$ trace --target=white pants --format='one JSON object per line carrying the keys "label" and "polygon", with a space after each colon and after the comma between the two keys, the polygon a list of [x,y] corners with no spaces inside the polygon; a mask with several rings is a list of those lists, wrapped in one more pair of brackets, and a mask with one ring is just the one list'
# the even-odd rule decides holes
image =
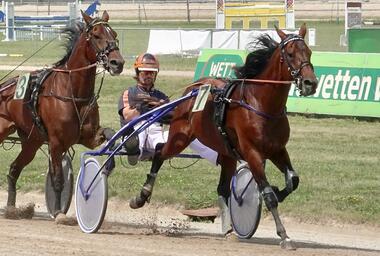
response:
{"label": "white pants", "polygon": [[[147,152],[154,153],[157,144],[166,142],[168,138],[168,131],[164,131],[162,126],[158,123],[153,123],[139,134],[139,148],[141,153],[139,158],[141,159],[144,158],[143,152]],[[214,165],[217,165],[217,159],[218,153],[215,151],[202,144],[199,140],[195,139],[195,140],[191,142],[189,146],[194,152],[198,154],[203,158],[207,160]],[[136,125],[135,129],[142,125],[142,122]]]}

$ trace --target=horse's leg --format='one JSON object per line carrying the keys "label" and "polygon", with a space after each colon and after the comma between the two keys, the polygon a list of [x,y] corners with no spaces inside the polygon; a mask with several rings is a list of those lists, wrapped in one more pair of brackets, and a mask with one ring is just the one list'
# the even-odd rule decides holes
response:
{"label": "horse's leg", "polygon": [[151,197],[156,177],[164,161],[164,160],[161,156],[161,151],[164,145],[164,144],[161,143],[156,145],[156,151],[152,161],[151,169],[149,174],[147,174],[147,178],[141,190],[139,195],[134,198],[131,199],[129,204],[132,209],[142,208],[140,207],[144,206],[145,202],[149,202]]}
{"label": "horse's leg", "polygon": [[236,169],[236,160],[232,158],[220,155],[219,154],[218,162],[221,166],[221,170],[219,182],[217,189],[218,195],[218,203],[220,210],[220,214],[222,223],[222,233],[226,235],[232,232],[232,227],[229,208],[228,207],[228,199],[231,193],[230,186],[231,180],[234,173]]}
{"label": "horse's leg", "polygon": [[274,219],[276,226],[276,231],[281,240],[280,244],[282,248],[287,249],[296,249],[292,242],[288,236],[280,218],[277,207],[278,207],[278,200],[276,195],[272,188],[267,180],[265,173],[265,161],[258,152],[253,149],[249,143],[243,143],[242,148],[245,153],[245,158],[247,161],[251,170],[253,176],[258,184],[261,194],[267,208],[271,213]]}
{"label": "horse's leg", "polygon": [[37,151],[41,146],[42,142],[37,141],[23,140],[21,143],[22,150],[17,157],[10,166],[9,174],[7,175],[8,185],[8,195],[7,206],[15,206],[16,198],[16,184],[21,172],[23,168],[31,162],[34,158]]}
{"label": "horse's leg", "polygon": [[[190,144],[191,140],[189,136],[184,134],[176,135],[174,136],[170,134],[168,140],[166,143],[161,143],[157,144],[152,162],[151,168],[149,174],[147,174],[147,178],[139,195],[134,198],[130,199],[130,207],[133,209],[141,208],[145,203],[149,201],[152,194],[154,184],[158,173],[162,165],[165,160],[178,154],[181,152]],[[173,124],[171,130],[175,128]]]}
{"label": "horse's leg", "polygon": [[[21,170],[17,173],[17,178],[12,178],[11,171],[13,169],[15,169],[11,167],[15,164],[15,160],[11,165],[9,172],[7,176],[8,184],[8,197],[7,206],[15,206],[16,196],[16,182],[18,177]],[[8,120],[3,118],[0,118],[0,142],[2,142],[6,139],[8,135],[14,132],[14,124]],[[15,172],[14,170],[13,173]]]}
{"label": "horse's leg", "polygon": [[287,151],[288,150],[284,149],[283,150],[271,157],[270,159],[281,172],[284,173],[285,179],[285,185],[286,185],[284,189],[280,191],[277,187],[273,187],[279,202],[281,202],[292,192],[297,189],[299,182],[299,177],[298,175],[293,168]]}
{"label": "horse's leg", "polygon": [[53,189],[55,193],[55,199],[54,214],[55,218],[60,212],[61,214],[61,194],[64,187],[64,180],[62,168],[62,157],[64,152],[65,152],[63,148],[61,143],[57,140],[52,138],[50,138],[49,143],[50,163],[51,165],[49,169],[51,179],[51,183],[53,187]]}

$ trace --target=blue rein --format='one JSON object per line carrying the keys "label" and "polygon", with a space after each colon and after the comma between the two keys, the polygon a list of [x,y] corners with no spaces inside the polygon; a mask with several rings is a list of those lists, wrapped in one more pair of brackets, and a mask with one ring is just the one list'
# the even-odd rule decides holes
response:
{"label": "blue rein", "polygon": [[263,117],[263,118],[271,120],[280,118],[284,116],[286,116],[286,106],[282,112],[276,115],[271,115],[264,112],[258,110],[241,99],[241,100],[225,99],[226,102],[231,103],[237,104],[246,109],[253,112],[259,116]]}

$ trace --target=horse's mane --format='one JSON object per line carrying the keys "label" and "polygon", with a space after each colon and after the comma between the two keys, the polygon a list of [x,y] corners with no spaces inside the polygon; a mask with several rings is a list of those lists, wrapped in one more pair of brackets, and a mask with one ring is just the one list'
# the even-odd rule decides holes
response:
{"label": "horse's mane", "polygon": [[75,26],[64,28],[61,33],[65,34],[65,41],[64,46],[66,49],[66,53],[64,57],[53,65],[55,67],[61,66],[67,62],[72,52],[73,48],[77,41],[84,28],[84,24],[79,22],[74,25]]}
{"label": "horse's mane", "polygon": [[267,34],[263,34],[256,39],[252,42],[248,44],[248,49],[257,49],[252,51],[247,55],[246,60],[244,66],[236,67],[234,71],[237,78],[242,79],[246,78],[247,79],[253,78],[261,73],[266,66],[268,61],[279,44]]}

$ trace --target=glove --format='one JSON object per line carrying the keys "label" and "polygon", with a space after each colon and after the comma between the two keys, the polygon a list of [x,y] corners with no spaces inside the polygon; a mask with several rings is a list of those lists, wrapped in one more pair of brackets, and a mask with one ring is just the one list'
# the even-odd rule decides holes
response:
{"label": "glove", "polygon": [[137,103],[135,106],[136,110],[141,114],[143,114],[150,111],[151,110],[155,108],[155,106],[149,105],[149,104],[145,102],[140,102],[142,103]]}
{"label": "glove", "polygon": [[151,96],[141,96],[137,98],[137,99],[139,103],[136,104],[136,109],[141,113],[139,114],[143,114],[151,110],[168,102],[169,101],[163,100],[161,100],[155,97]]}

